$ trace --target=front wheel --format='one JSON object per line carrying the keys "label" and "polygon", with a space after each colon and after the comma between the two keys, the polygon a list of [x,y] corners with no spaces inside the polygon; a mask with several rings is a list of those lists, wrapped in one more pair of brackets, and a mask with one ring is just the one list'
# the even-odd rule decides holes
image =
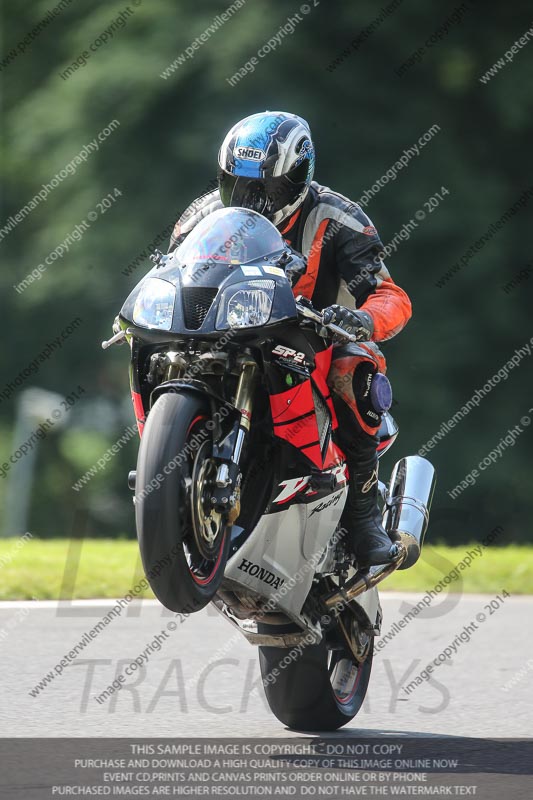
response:
{"label": "front wheel", "polygon": [[[360,710],[366,694],[371,674],[373,651],[373,635],[368,641],[365,660],[357,661],[345,645],[332,649],[324,640],[317,645],[308,645],[301,651],[296,647],[291,648],[259,647],[260,667],[267,700],[274,715],[289,728],[301,731],[329,731],[338,729],[352,720]],[[260,628],[265,633],[273,627],[265,625]]]}
{"label": "front wheel", "polygon": [[164,606],[175,612],[188,613],[200,610],[213,598],[222,580],[229,550],[230,531],[223,516],[212,509],[209,500],[216,470],[212,457],[212,435],[207,401],[198,394],[169,394],[158,397],[148,416],[138,454],[135,497],[137,535],[145,573],[155,595]]}

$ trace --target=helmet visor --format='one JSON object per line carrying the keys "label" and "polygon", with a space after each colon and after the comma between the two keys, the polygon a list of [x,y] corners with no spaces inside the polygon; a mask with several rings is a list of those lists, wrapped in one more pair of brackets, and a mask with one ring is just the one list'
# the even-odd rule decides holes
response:
{"label": "helmet visor", "polygon": [[293,204],[306,188],[306,178],[308,170],[308,162],[304,161],[283,176],[259,178],[233,175],[220,168],[218,174],[219,187],[221,200],[225,207],[236,206],[253,210],[268,218],[287,206]]}

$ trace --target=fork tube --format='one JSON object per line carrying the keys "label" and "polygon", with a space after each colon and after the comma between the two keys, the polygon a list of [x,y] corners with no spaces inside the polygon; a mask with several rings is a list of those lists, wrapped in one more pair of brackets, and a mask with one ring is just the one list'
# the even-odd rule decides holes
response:
{"label": "fork tube", "polygon": [[236,392],[234,404],[240,413],[240,421],[232,459],[235,463],[239,463],[240,456],[246,435],[250,430],[252,410],[252,396],[254,380],[257,367],[254,362],[248,362],[243,364]]}

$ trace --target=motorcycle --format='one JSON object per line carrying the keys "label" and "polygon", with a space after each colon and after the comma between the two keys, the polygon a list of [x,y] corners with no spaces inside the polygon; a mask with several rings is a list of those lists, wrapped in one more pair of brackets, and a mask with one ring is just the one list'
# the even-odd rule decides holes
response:
{"label": "motorcycle", "polygon": [[[324,324],[321,313],[302,297],[294,297],[292,287],[306,262],[286,245],[275,227],[255,211],[226,207],[205,217],[171,255],[155,254],[153,267],[129,295],[114,323],[114,336],[101,346],[127,342],[131,350],[130,379],[133,406],[141,438],[136,469],[128,478],[134,497],[137,535],[145,573],[156,597],[167,608],[180,614],[191,614],[210,604],[251,643],[258,646],[263,684],[270,709],[283,724],[298,730],[334,730],[348,723],[360,710],[371,676],[374,639],[379,634],[382,617],[377,585],[397,569],[410,568],[419,557],[427,527],[435,479],[433,466],[421,456],[405,456],[394,467],[388,486],[380,482],[384,525],[395,545],[394,560],[362,571],[354,561],[339,525],[348,490],[346,459],[335,438],[338,424],[327,380],[334,341],[355,341],[335,324]],[[379,456],[393,445],[399,429],[389,412],[385,412],[379,434]]]}

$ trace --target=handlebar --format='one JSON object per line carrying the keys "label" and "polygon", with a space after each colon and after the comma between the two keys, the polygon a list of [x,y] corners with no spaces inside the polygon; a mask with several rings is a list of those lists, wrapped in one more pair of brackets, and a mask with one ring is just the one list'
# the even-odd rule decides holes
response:
{"label": "handlebar", "polygon": [[354,342],[360,341],[355,335],[347,333],[343,328],[333,323],[325,324],[323,320],[323,314],[314,308],[310,300],[300,295],[296,297],[296,305],[299,315],[304,318],[309,319],[326,329],[336,336],[340,337],[347,341]]}
{"label": "handlebar", "polygon": [[101,345],[102,349],[107,349],[113,345],[122,343],[126,336],[126,331],[122,330],[118,332],[108,340],[102,342]]}
{"label": "handlebar", "polygon": [[[323,313],[314,308],[310,300],[300,295],[296,297],[296,305],[298,313],[301,317],[312,321],[326,329],[334,335],[347,341],[357,343],[359,340],[355,335],[347,333],[343,328],[333,323],[329,323],[325,324],[323,320]],[[116,319],[113,326],[114,334],[109,340],[101,342],[102,349],[107,349],[115,344],[122,344],[126,338],[127,334],[134,332],[130,329],[122,330],[124,329],[117,330]]]}

